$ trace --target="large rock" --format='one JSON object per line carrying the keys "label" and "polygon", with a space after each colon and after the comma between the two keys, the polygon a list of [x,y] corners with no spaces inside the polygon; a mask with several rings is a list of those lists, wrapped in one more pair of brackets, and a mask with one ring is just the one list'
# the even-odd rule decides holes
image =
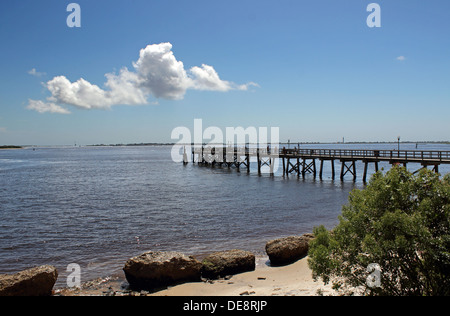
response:
{"label": "large rock", "polygon": [[52,294],[53,287],[56,282],[58,275],[56,268],[52,266],[46,265],[30,269],[14,274],[6,274],[0,275],[0,296],[48,296]]}
{"label": "large rock", "polygon": [[268,254],[270,261],[272,265],[283,265],[292,263],[306,256],[308,252],[309,248],[309,241],[314,237],[310,234],[306,234],[302,236],[291,236],[278,239],[270,241],[266,244],[266,253]]}
{"label": "large rock", "polygon": [[240,250],[232,250],[228,251],[218,252],[208,255],[203,261],[202,276],[206,278],[214,279],[219,277],[223,277],[227,275],[231,275],[249,271],[255,270],[255,255],[251,252]]}
{"label": "large rock", "polygon": [[201,276],[201,263],[193,257],[176,252],[154,252],[150,251],[136,257],[129,259],[126,263],[123,269],[127,280],[133,289],[150,290],[175,284],[187,281],[199,281]]}

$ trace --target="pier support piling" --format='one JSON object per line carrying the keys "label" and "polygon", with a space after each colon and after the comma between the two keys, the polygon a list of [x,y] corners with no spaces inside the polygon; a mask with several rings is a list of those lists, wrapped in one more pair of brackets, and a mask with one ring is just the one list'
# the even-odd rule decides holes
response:
{"label": "pier support piling", "polygon": [[316,165],[314,157],[310,163],[305,162],[308,160],[305,158],[304,157],[302,164],[302,177],[304,178],[307,172],[308,173],[312,173],[314,177],[315,179],[316,177]]}
{"label": "pier support piling", "polygon": [[[341,181],[344,181],[344,178],[347,173],[349,173],[353,175],[353,179],[355,182],[357,177],[356,170],[356,162],[353,158],[352,160],[341,160],[342,164],[341,171],[341,175],[340,177]],[[346,165],[349,161],[350,165]]]}
{"label": "pier support piling", "polygon": [[329,158],[319,158],[320,162],[320,166],[319,177],[321,181],[323,179],[323,175],[324,161],[330,161],[331,163],[331,169],[332,175],[331,173],[332,179],[333,180],[335,180],[335,159]]}
{"label": "pier support piling", "polygon": [[368,167],[369,163],[374,163],[375,165],[375,172],[378,172],[379,169],[378,160],[363,160],[364,164],[365,164],[364,167],[363,182],[366,183],[367,183],[367,179]]}
{"label": "pier support piling", "polygon": [[287,161],[286,175],[288,175],[293,172],[297,172],[297,176],[299,176],[300,172],[300,163],[299,158],[295,158],[294,163],[291,163],[291,158],[289,157],[288,156]]}

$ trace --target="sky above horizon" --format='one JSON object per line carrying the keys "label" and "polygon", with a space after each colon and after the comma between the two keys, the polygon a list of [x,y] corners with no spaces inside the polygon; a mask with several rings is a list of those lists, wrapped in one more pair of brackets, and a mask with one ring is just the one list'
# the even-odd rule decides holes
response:
{"label": "sky above horizon", "polygon": [[[172,142],[171,131],[182,125],[193,130],[195,119],[203,119],[203,127],[216,126],[224,130],[228,127],[280,127],[280,142],[321,142],[354,141],[396,141],[399,135],[403,141],[450,141],[450,18],[450,0],[399,0],[395,1],[329,0],[306,1],[298,0],[191,1],[171,0],[159,1],[139,0],[53,1],[5,0],[0,2],[0,144],[35,145],[51,145]],[[381,7],[381,27],[367,27],[368,5],[374,1]],[[66,7],[73,2],[81,8],[81,27],[68,27]]]}

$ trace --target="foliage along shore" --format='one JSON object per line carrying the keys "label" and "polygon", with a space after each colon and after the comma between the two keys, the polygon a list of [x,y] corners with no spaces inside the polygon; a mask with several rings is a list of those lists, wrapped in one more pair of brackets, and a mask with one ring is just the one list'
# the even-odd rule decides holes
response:
{"label": "foliage along shore", "polygon": [[2,145],[4,146],[0,146],[0,149],[21,149],[24,147],[20,146],[8,145]]}

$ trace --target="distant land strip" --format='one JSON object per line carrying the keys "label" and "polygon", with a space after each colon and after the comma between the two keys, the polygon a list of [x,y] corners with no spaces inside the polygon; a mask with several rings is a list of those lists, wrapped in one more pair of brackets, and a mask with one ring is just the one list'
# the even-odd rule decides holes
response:
{"label": "distant land strip", "polygon": [[175,143],[130,143],[128,144],[102,144],[86,145],[86,147],[113,147],[118,146],[116,147],[125,146],[168,146],[175,145]]}
{"label": "distant land strip", "polygon": [[[288,142],[280,142],[279,144],[285,145],[289,144],[293,146],[297,144],[304,145],[337,144],[397,144],[397,141],[365,141],[367,142],[361,141],[346,141],[345,143],[341,142],[297,142],[292,141]],[[188,143],[130,143],[126,144],[120,143],[122,144],[102,144],[84,145],[90,147],[99,147],[106,146],[104,147],[123,146],[169,146],[177,144],[180,145],[198,145],[200,144]],[[401,141],[400,144],[450,144],[450,141]],[[206,144],[213,145],[210,143],[204,143]],[[255,145],[254,143],[250,143],[251,145]]]}
{"label": "distant land strip", "polygon": [[24,148],[22,146],[8,145],[2,145],[4,146],[0,146],[0,149],[20,149]]}
{"label": "distant land strip", "polygon": [[[107,144],[97,144],[79,145],[75,145],[75,147],[112,147],[135,146],[172,146],[176,144],[179,145],[199,145],[201,144],[187,143],[165,143],[152,142],[148,143],[129,143]],[[294,146],[299,144],[302,145],[342,144],[352,145],[357,144],[396,144],[399,142],[391,141],[346,141],[345,143],[341,142],[301,142],[291,141],[289,142],[280,142],[279,145],[290,145]],[[31,147],[66,147],[71,145],[45,145],[41,146],[35,145],[25,145],[21,146],[13,145],[0,145],[0,149],[21,149]],[[450,144],[450,141],[401,141],[400,144]],[[245,143],[245,145],[258,145],[251,143]],[[212,145],[214,144],[208,143],[203,144]]]}

